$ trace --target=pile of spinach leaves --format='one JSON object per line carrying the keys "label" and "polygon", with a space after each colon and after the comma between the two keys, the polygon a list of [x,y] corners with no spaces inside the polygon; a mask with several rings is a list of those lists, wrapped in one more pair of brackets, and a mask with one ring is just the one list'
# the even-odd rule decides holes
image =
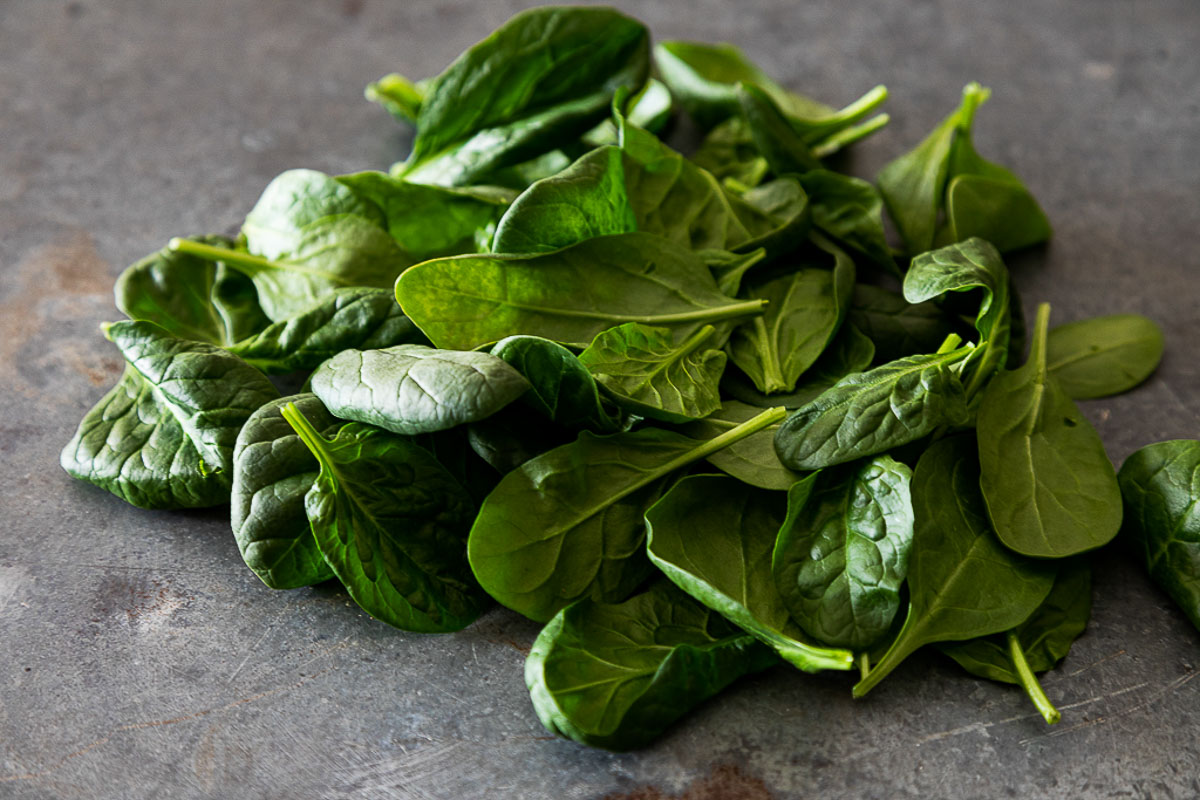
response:
{"label": "pile of spinach leaves", "polygon": [[[1050,328],[1050,307],[1041,304],[1028,334],[1000,252],[1036,245],[1051,236],[1046,216],[1018,177],[975,153],[970,132],[988,90],[969,83],[960,107],[872,182],[831,170],[826,158],[887,124],[882,86],[840,109],[787,91],[731,46],[651,41],[644,25],[611,9],[542,7],[519,14],[428,81],[390,75],[368,87],[368,96],[417,129],[410,157],[386,171],[336,176],[294,169],[272,181],[235,237],[182,237],[125,270],[116,284],[116,305],[131,319],[104,327],[127,364],[121,380],[85,417],[61,456],[64,469],[141,507],[167,509],[230,504],[234,538],[247,564],[268,587],[287,590],[336,579],[370,615],[404,630],[447,633],[471,624],[494,600],[546,625],[527,660],[525,678],[538,716],[554,733],[618,750],[645,744],[680,716],[742,675],[784,663],[805,672],[858,669],[854,696],[866,694],[917,648],[932,643],[974,675],[1021,685],[1049,723],[1059,716],[1035,678],[1064,657],[1090,616],[1090,552],[1108,543],[1123,525],[1122,493],[1153,573],[1199,622],[1198,443],[1170,443],[1134,457],[1118,477],[1076,400],[1124,392],[1147,378],[1162,356],[1162,334],[1153,322],[1129,313]],[[706,135],[690,158],[659,138],[678,104]],[[304,393],[282,397],[269,375],[287,375]],[[904,244],[893,248],[884,232],[885,207]]]}

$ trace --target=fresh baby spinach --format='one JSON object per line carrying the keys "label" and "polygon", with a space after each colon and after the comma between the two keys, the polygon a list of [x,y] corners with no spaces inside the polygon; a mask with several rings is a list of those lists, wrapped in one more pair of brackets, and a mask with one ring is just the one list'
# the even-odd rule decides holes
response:
{"label": "fresh baby spinach", "polygon": [[1164,344],[1162,331],[1153,321],[1136,314],[1120,314],[1078,321],[1054,327],[1049,332],[1046,345],[1046,369],[1072,399],[1098,398],[1122,393],[1136,387],[1152,374],[1161,360]]}
{"label": "fresh baby spinach", "polygon": [[[763,489],[785,491],[804,477],[803,473],[796,472],[783,466],[775,452],[774,437],[779,426],[776,422],[709,455],[706,460],[715,467],[746,484]],[[764,407],[726,399],[720,408],[704,418],[683,426],[680,431],[690,437],[698,439],[711,439],[733,429],[760,413]]]}

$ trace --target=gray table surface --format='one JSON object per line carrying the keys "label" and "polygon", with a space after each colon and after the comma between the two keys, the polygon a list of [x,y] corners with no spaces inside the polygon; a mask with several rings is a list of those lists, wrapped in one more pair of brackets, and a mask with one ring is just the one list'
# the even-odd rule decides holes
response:
{"label": "gray table surface", "polygon": [[[96,325],[115,316],[110,284],[122,268],[176,234],[233,229],[274,174],[301,165],[336,173],[385,166],[404,155],[411,134],[360,97],[365,82],[392,70],[419,77],[434,73],[525,3],[328,0],[308,2],[0,0],[0,505],[0,797],[41,798],[697,798],[1200,797],[1195,727],[1200,724],[1199,635],[1123,553],[1098,557],[1095,614],[1087,634],[1044,684],[1065,717],[1054,729],[1044,725],[1018,689],[972,679],[935,654],[916,654],[865,701],[852,701],[844,676],[806,676],[781,668],[742,682],[690,716],[654,747],[625,756],[594,751],[548,736],[534,716],[520,675],[536,627],[499,608],[460,634],[432,637],[402,633],[369,619],[338,589],[269,591],[241,564],[223,509],[185,513],[143,512],[62,473],[56,459],[81,416],[119,376],[121,362]],[[1154,379],[1133,394],[1085,404],[1117,464],[1145,442],[1200,435],[1200,377],[1196,239],[1200,216],[1200,5],[1191,0],[1058,2],[622,2],[659,37],[737,42],[786,85],[832,102],[848,101],[878,82],[890,86],[892,126],[857,150],[851,167],[865,176],[914,143],[956,104],[961,85],[976,78],[996,91],[978,118],[977,148],[1024,176],[1056,225],[1051,247],[1011,261],[1028,312],[1039,299],[1053,302],[1056,323],[1121,310],[1146,313],[1165,327],[1168,354]]]}

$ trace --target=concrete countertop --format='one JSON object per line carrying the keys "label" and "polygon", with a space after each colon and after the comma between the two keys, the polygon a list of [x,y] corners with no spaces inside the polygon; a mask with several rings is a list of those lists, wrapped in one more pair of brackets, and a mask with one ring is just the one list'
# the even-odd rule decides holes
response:
{"label": "concrete countertop", "polygon": [[[498,608],[458,635],[409,635],[368,619],[339,588],[269,591],[241,563],[223,510],[147,513],[63,474],[56,461],[79,418],[121,374],[121,360],[96,327],[115,317],[110,285],[123,267],[177,235],[234,229],[272,176],[291,166],[340,172],[385,167],[405,154],[411,133],[360,97],[364,83],[392,70],[418,78],[433,74],[526,2],[322,0],[312,2],[13,0],[0,5],[0,502],[0,797],[29,798],[638,798],[1190,798],[1199,796],[1200,635],[1121,551],[1098,556],[1092,626],[1044,685],[1064,721],[1047,728],[1018,689],[973,679],[936,653],[918,653],[864,701],[853,701],[843,676],[805,676],[782,667],[740,683],[691,715],[651,749],[621,756],[549,737],[533,713],[522,680],[522,662],[538,627]],[[1023,176],[1056,225],[1053,245],[1010,262],[1027,311],[1048,299],[1058,323],[1104,313],[1139,312],[1158,320],[1168,336],[1165,361],[1151,382],[1129,395],[1082,404],[1117,463],[1146,442],[1200,435],[1200,323],[1196,234],[1200,222],[1200,6],[1191,0],[1052,2],[630,2],[618,2],[648,23],[656,37],[734,41],[785,85],[833,103],[847,102],[878,82],[890,87],[892,125],[856,150],[851,169],[866,177],[913,144],[956,105],[962,85],[975,78],[995,91],[977,118],[977,149]]]}

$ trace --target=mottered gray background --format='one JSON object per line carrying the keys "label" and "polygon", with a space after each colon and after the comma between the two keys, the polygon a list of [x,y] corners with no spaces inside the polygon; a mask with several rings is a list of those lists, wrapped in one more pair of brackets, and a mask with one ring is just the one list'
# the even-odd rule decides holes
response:
{"label": "mottered gray background", "polygon": [[[241,563],[223,509],[183,513],[143,512],[63,474],[56,460],[81,416],[119,376],[122,362],[96,326],[115,317],[110,285],[123,267],[178,234],[234,230],[270,178],[290,166],[337,172],[383,167],[404,156],[412,134],[360,96],[366,82],[393,70],[417,78],[433,74],[526,2],[319,0],[305,3],[159,0],[0,0],[0,498],[0,798],[627,798],[1181,798],[1200,796],[1195,728],[1200,724],[1200,636],[1122,551],[1097,557],[1094,621],[1064,664],[1043,680],[1064,721],[1047,728],[1018,689],[975,680],[935,653],[917,653],[866,700],[852,701],[846,676],[805,676],[783,667],[744,681],[701,708],[648,750],[617,756],[554,739],[537,723],[523,685],[522,664],[537,627],[499,608],[459,634],[434,637],[403,633],[372,621],[332,586],[282,593],[267,590]],[[1164,327],[1168,352],[1155,378],[1132,394],[1083,404],[1117,463],[1151,440],[1200,436],[1200,323],[1196,235],[1200,219],[1200,6],[1190,0],[1058,2],[709,2],[618,2],[649,24],[656,37],[736,42],[784,85],[832,103],[847,103],[878,82],[890,87],[892,125],[856,149],[848,168],[865,177],[916,142],[957,103],[962,84],[975,78],[995,91],[977,118],[977,149],[1021,174],[1047,210],[1057,231],[1051,246],[1009,261],[1028,313],[1040,299],[1053,303],[1055,323],[1124,310],[1150,315]]]}

